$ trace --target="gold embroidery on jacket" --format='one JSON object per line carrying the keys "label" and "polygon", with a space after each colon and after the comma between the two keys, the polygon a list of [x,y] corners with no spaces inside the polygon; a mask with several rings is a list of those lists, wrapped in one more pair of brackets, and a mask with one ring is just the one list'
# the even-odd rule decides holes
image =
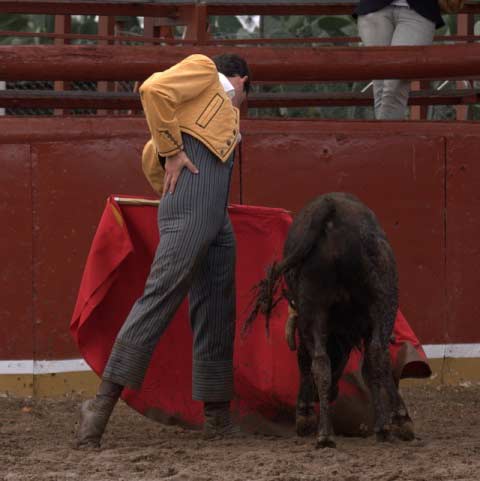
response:
{"label": "gold embroidery on jacket", "polygon": [[197,119],[196,124],[205,129],[211,121],[218,112],[224,103],[224,99],[217,93],[210,101],[204,110]]}
{"label": "gold embroidery on jacket", "polygon": [[182,148],[183,146],[179,144],[169,131],[165,129],[166,130],[160,130],[159,128],[158,132],[174,145],[174,146],[175,147],[168,151],[161,152],[160,155],[164,156],[169,153]]}

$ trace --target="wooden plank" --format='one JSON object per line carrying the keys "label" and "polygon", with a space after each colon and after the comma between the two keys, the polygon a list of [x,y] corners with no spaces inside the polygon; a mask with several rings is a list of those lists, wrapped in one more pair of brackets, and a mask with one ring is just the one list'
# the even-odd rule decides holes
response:
{"label": "wooden plank", "polygon": [[[63,91],[65,92],[26,90],[8,90],[0,92],[0,106],[11,108],[54,108],[77,109],[141,110],[141,104],[137,93],[117,92]],[[347,92],[317,93],[295,93],[291,92],[286,94],[269,93],[251,94],[249,98],[249,108],[299,107],[318,106],[370,106],[374,102],[371,93]],[[466,90],[435,91],[427,90],[412,92],[409,101],[409,105],[457,105],[478,103],[480,99],[480,89]]]}
{"label": "wooden plank", "polygon": [[[31,0],[27,1],[15,0],[0,0],[0,13],[61,14],[80,14],[142,16],[168,16],[180,6],[193,6],[200,3],[205,4],[209,15],[309,15],[330,15],[351,14],[358,2],[352,1],[304,1],[300,2],[280,1],[260,1],[246,0],[215,1],[181,0],[174,1],[128,0],[112,0],[108,1],[84,0]],[[480,6],[478,2],[472,1],[466,3],[462,13],[480,13]]]}
{"label": "wooden plank", "polygon": [[211,57],[228,51],[244,56],[250,65],[254,81],[286,82],[291,81],[303,82],[367,80],[375,78],[411,78],[413,72],[418,79],[463,79],[480,77],[480,44],[466,45],[456,45],[401,47],[332,47],[281,49],[266,47],[234,47],[228,48],[207,46],[202,48],[125,46],[0,46],[0,77],[4,80],[141,80],[156,72],[170,67],[192,53],[201,53]]}

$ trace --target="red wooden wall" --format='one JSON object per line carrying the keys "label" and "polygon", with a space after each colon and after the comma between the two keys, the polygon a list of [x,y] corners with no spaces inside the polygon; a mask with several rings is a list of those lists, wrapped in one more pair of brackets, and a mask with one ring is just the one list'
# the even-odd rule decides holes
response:
{"label": "red wooden wall", "polygon": [[[480,125],[472,123],[401,123],[249,120],[243,123],[243,153],[241,165],[237,161],[232,190],[232,202],[238,202],[241,194],[244,203],[283,207],[295,211],[318,194],[330,191],[346,191],[354,193],[376,211],[394,247],[399,264],[402,308],[423,343],[447,343],[480,342],[479,307],[475,296],[480,280],[480,163],[476,159],[480,146]],[[113,194],[151,195],[151,191],[140,170],[140,152],[148,136],[144,119],[118,118],[57,118],[31,119],[9,118],[0,120],[0,262],[0,359],[59,359],[79,356],[69,336],[68,326],[88,249],[107,196]]]}

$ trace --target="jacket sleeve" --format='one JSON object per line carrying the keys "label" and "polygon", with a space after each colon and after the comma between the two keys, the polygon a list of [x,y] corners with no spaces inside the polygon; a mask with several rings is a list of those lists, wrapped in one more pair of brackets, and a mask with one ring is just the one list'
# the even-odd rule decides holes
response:
{"label": "jacket sleeve", "polygon": [[214,62],[209,58],[203,55],[191,55],[168,70],[154,74],[143,83],[139,90],[143,107],[155,147],[159,155],[163,157],[174,155],[182,149],[182,140],[176,113],[177,107],[181,104],[200,95],[203,91],[218,81],[218,73]]}

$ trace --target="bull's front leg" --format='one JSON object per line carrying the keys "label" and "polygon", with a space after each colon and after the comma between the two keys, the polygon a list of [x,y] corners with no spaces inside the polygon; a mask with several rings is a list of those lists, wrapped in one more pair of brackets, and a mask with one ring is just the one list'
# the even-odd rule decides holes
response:
{"label": "bull's front leg", "polygon": [[312,370],[318,392],[319,404],[319,417],[318,432],[316,445],[317,449],[326,447],[335,448],[336,444],[332,438],[333,432],[330,415],[330,408],[329,397],[331,386],[331,371],[330,360],[327,351],[327,316],[323,312],[315,314],[315,320],[311,324],[313,339]]}

